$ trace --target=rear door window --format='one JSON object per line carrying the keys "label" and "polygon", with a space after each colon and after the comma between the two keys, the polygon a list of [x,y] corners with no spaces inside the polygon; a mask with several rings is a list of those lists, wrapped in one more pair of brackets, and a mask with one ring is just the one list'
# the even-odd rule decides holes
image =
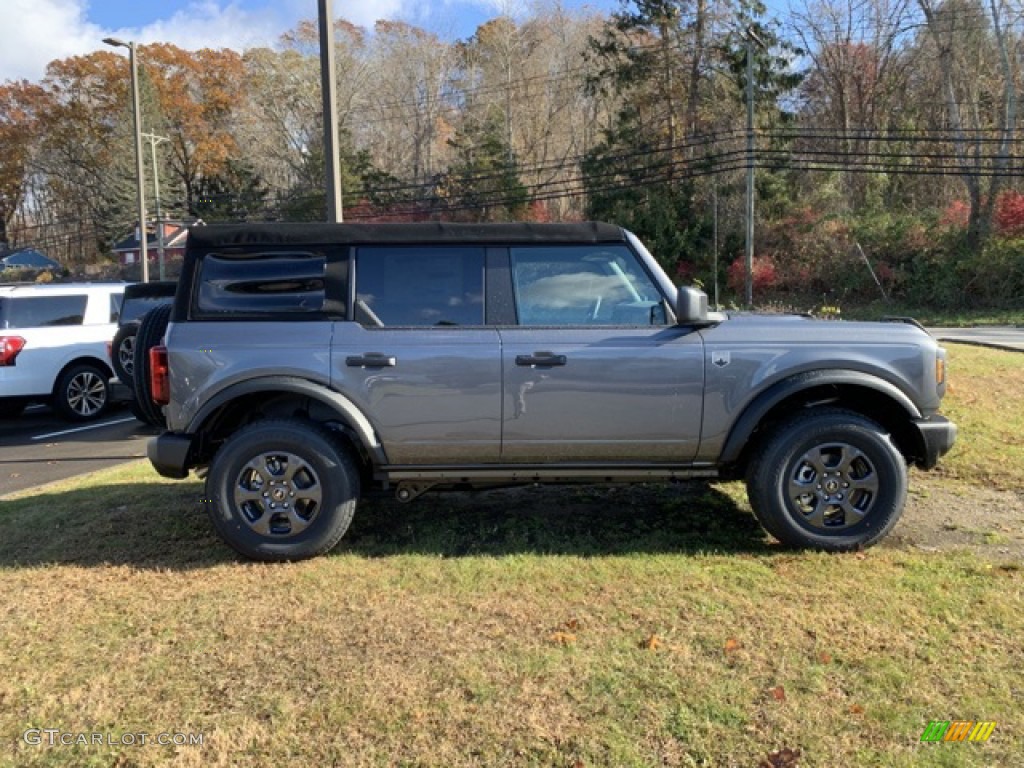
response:
{"label": "rear door window", "polygon": [[33,296],[11,297],[0,299],[0,328],[11,329],[42,327],[83,325],[87,296],[83,294],[58,296]]}
{"label": "rear door window", "polygon": [[479,326],[484,324],[484,249],[476,247],[405,247],[368,246],[359,248],[356,259],[356,320],[366,327],[416,327]]}

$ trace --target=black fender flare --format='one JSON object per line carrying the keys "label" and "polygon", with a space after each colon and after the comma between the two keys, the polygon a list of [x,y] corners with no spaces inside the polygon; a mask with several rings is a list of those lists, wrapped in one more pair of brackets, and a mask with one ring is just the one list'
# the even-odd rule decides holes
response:
{"label": "black fender flare", "polygon": [[337,412],[344,422],[352,429],[375,464],[387,464],[386,455],[371,423],[362,412],[351,400],[322,384],[292,376],[262,376],[229,385],[207,399],[188,424],[187,433],[196,434],[200,432],[203,425],[219,408],[242,396],[260,393],[276,394],[285,393],[298,395],[315,400]]}
{"label": "black fender flare", "polygon": [[905,392],[889,381],[869,373],[851,370],[827,369],[810,371],[794,375],[773,384],[756,396],[744,409],[730,431],[720,456],[719,463],[728,464],[737,461],[754,431],[768,413],[781,402],[800,392],[823,386],[852,386],[869,389],[885,396],[904,410],[909,421],[922,419],[922,413]]}

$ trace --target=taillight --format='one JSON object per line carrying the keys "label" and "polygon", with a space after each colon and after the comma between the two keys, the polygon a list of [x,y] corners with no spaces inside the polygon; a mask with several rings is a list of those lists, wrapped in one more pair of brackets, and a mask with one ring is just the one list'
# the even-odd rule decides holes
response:
{"label": "taillight", "polygon": [[150,370],[150,394],[152,401],[158,405],[167,405],[170,401],[170,389],[167,346],[159,345],[151,348],[149,352]]}
{"label": "taillight", "polygon": [[25,339],[15,336],[0,336],[0,366],[14,366],[16,358],[25,345]]}
{"label": "taillight", "polygon": [[109,360],[113,361],[113,346],[112,341],[107,341],[106,346],[107,356]]}

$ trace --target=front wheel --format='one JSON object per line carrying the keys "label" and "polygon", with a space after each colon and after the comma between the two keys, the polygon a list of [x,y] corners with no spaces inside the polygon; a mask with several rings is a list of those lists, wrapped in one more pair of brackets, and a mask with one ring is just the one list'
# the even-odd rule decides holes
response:
{"label": "front wheel", "polygon": [[294,561],[322,555],[336,545],[350,526],[360,492],[358,471],[348,454],[331,432],[316,424],[295,419],[260,421],[241,429],[222,446],[211,463],[206,485],[210,517],[217,531],[227,544],[246,557],[267,561]]}
{"label": "front wheel", "polygon": [[871,546],[887,534],[901,517],[906,498],[908,481],[906,462],[884,430],[876,423],[856,413],[838,409],[811,410],[784,424],[765,440],[751,462],[747,477],[748,496],[756,516],[766,530],[785,545],[833,551],[847,551]]}

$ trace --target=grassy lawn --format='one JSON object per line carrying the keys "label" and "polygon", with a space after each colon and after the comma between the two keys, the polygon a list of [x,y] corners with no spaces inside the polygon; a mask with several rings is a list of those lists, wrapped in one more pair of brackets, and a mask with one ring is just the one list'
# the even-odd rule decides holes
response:
{"label": "grassy lawn", "polygon": [[887,316],[913,317],[923,324],[932,327],[966,327],[995,325],[1024,326],[1024,308],[1010,309],[970,309],[966,308],[940,309],[885,303],[880,300],[863,306],[842,306],[842,315],[846,319],[878,320]]}
{"label": "grassy lawn", "polygon": [[[0,576],[6,597],[0,613],[0,649],[7,664],[0,680],[0,763],[5,765],[364,766],[1010,766],[1024,753],[1024,568],[1018,560],[884,547],[842,557],[784,551],[762,537],[736,484],[670,487],[539,489],[428,497],[408,506],[377,500],[362,505],[350,533],[330,556],[299,564],[270,566],[239,562],[214,536],[200,508],[201,483],[160,481],[145,464],[134,464],[0,501]],[[961,424],[961,441],[935,482],[1024,490],[1024,456],[1017,445],[1024,426],[1024,355],[951,345],[953,385],[946,410]],[[32,727],[139,740],[138,733],[203,733],[202,746],[25,744],[21,734]],[[919,737],[930,720],[996,720],[990,742],[922,744]]]}

